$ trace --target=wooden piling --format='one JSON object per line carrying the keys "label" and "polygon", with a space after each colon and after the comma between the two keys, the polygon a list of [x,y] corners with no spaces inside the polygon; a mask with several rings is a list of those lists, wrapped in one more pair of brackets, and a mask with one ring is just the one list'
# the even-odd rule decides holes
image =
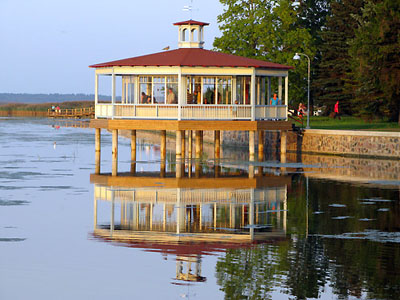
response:
{"label": "wooden piling", "polygon": [[192,148],[193,150],[192,143],[193,143],[192,138],[193,133],[192,130],[188,130],[188,156],[189,160],[192,159]]}
{"label": "wooden piling", "polygon": [[286,154],[287,150],[287,131],[281,131],[281,154]]}
{"label": "wooden piling", "polygon": [[220,157],[220,132],[221,131],[218,130],[214,131],[214,155],[215,159],[219,159]]}
{"label": "wooden piling", "polygon": [[101,158],[101,130],[100,128],[96,128],[95,131],[95,174],[100,174]]}
{"label": "wooden piling", "polygon": [[181,158],[182,156],[182,132],[181,130],[177,130],[176,133],[176,156]]}
{"label": "wooden piling", "polygon": [[136,130],[131,130],[131,168],[130,172],[133,173],[137,172],[136,171],[136,142],[137,138],[136,134]]}
{"label": "wooden piling", "polygon": [[250,161],[254,161],[255,157],[255,131],[250,130],[249,133],[249,159]]}
{"label": "wooden piling", "polygon": [[258,133],[258,161],[263,161],[264,159],[264,132],[263,130],[259,130]]}
{"label": "wooden piling", "polygon": [[200,132],[201,131],[197,130],[195,132],[195,158],[198,159],[201,157],[202,150],[201,147],[201,141]]}
{"label": "wooden piling", "polygon": [[116,176],[118,171],[118,131],[117,129],[113,129],[112,132],[112,176]]}
{"label": "wooden piling", "polygon": [[182,133],[181,136],[181,153],[183,161],[185,159],[186,151],[186,132],[187,131],[183,130],[180,132]]}

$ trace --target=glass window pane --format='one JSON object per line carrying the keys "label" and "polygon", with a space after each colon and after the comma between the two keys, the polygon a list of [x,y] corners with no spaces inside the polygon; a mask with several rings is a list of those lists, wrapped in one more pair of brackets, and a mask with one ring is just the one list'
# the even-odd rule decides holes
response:
{"label": "glass window pane", "polygon": [[251,77],[249,76],[237,76],[236,83],[236,95],[235,104],[250,104],[250,85]]}
{"label": "glass window pane", "polygon": [[218,78],[218,102],[216,103],[221,104],[231,104],[231,79],[227,77],[223,78]]}
{"label": "glass window pane", "polygon": [[203,83],[203,104],[215,104],[215,91],[216,87],[215,82],[215,78],[213,78],[207,77],[209,78],[204,78]]}
{"label": "glass window pane", "polygon": [[201,90],[201,77],[197,76],[193,77],[188,77],[187,82],[187,103],[190,104],[201,104],[202,95]]}
{"label": "glass window pane", "polygon": [[163,83],[154,83],[153,86],[153,91],[154,103],[158,103],[165,104],[165,84]]}
{"label": "glass window pane", "polygon": [[152,102],[152,87],[151,83],[140,83],[140,91],[139,89],[140,97],[140,103],[143,104],[151,104]]}
{"label": "glass window pane", "polygon": [[167,76],[167,83],[178,83],[178,76]]}

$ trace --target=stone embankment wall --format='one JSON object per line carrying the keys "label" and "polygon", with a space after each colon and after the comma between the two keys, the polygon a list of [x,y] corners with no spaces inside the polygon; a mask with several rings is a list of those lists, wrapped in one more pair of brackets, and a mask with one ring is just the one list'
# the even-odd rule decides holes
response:
{"label": "stone embankment wall", "polygon": [[[361,131],[337,130],[326,130],[308,129],[301,133],[297,132],[289,132],[287,138],[287,148],[288,152],[295,152],[319,154],[330,154],[346,156],[371,157],[391,158],[400,159],[400,132],[383,132]],[[240,146],[245,150],[241,152],[248,154],[248,132],[240,131],[224,131],[221,138],[224,152],[233,146],[237,150]],[[280,151],[280,131],[267,131],[265,134],[265,151],[272,153],[276,153]],[[214,133],[211,130],[204,133],[205,147],[212,157]],[[170,133],[172,139],[169,143],[172,151],[175,146],[173,133]],[[150,136],[158,141],[158,133],[149,133]],[[144,135],[146,133],[139,133]]]}
{"label": "stone embankment wall", "polygon": [[306,153],[314,153],[359,156],[364,157],[377,157],[400,158],[400,132],[383,132],[361,131],[339,130],[324,130],[310,129],[304,131],[302,134],[290,133],[287,140],[287,147],[288,151],[298,151]]}

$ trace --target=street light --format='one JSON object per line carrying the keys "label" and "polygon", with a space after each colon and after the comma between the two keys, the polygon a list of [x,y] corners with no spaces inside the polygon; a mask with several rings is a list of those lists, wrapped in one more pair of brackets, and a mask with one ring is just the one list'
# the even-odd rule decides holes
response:
{"label": "street light", "polygon": [[310,59],[308,55],[301,53],[296,53],[294,57],[292,58],[295,60],[300,60],[300,55],[307,57],[308,61],[308,95],[307,112],[307,124],[306,129],[310,129],[309,121],[310,119]]}

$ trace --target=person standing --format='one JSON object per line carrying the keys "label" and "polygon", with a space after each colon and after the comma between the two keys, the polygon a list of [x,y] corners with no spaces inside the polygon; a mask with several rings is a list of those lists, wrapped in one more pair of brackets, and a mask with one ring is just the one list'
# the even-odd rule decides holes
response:
{"label": "person standing", "polygon": [[270,100],[270,105],[278,105],[279,103],[279,98],[278,98],[276,93],[274,93]]}
{"label": "person standing", "polygon": [[169,88],[168,91],[167,100],[167,104],[171,104],[175,103],[175,94],[173,92],[172,88]]}
{"label": "person standing", "polygon": [[337,116],[339,120],[341,120],[339,112],[339,101],[337,101],[334,107],[334,120]]}

